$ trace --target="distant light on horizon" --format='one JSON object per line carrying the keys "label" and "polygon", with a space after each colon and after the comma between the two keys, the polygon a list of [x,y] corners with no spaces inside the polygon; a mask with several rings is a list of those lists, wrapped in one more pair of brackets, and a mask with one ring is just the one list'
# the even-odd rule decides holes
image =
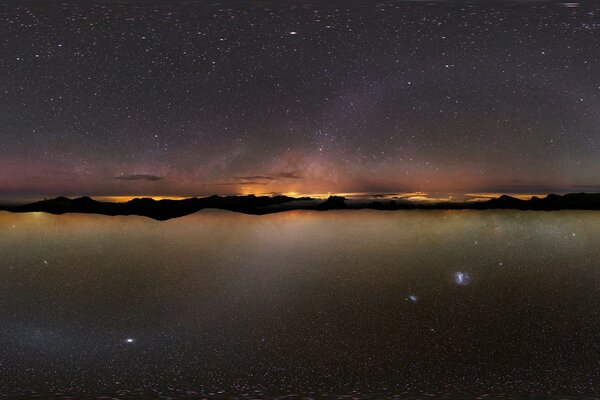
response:
{"label": "distant light on horizon", "polygon": [[[412,192],[328,192],[321,193],[288,191],[280,192],[253,192],[249,191],[241,193],[218,193],[181,195],[177,194],[173,195],[163,194],[159,195],[147,194],[118,195],[70,194],[60,194],[31,196],[27,198],[21,197],[10,197],[6,195],[0,197],[0,204],[9,205],[21,205],[63,196],[69,198],[90,197],[97,201],[122,203],[138,198],[150,198],[156,200],[182,200],[192,198],[203,198],[215,195],[222,196],[245,196],[250,195],[271,197],[276,196],[284,196],[297,198],[308,197],[315,199],[326,199],[331,196],[340,196],[352,200],[368,199],[380,201],[409,201],[417,203],[456,202],[472,202],[485,201],[505,195],[528,201],[531,197],[545,198],[549,193],[512,193],[508,192],[488,193],[477,193],[473,192],[463,193],[456,192],[444,193]],[[555,194],[566,194],[562,191],[554,191]]]}

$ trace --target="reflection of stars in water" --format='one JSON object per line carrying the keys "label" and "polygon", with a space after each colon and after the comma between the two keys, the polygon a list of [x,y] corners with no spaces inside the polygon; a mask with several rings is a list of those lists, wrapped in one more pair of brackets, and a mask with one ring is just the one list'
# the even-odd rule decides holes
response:
{"label": "reflection of stars in water", "polygon": [[417,302],[418,298],[416,295],[412,294],[408,296],[407,299],[408,300],[412,302]]}
{"label": "reflection of stars in water", "polygon": [[464,272],[456,272],[454,275],[455,280],[456,284],[463,286],[468,285],[470,282],[470,277],[468,273]]}

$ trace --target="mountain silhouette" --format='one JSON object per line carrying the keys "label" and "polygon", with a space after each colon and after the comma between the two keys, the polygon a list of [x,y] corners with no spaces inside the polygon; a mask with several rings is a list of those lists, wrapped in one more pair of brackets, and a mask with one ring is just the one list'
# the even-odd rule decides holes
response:
{"label": "mountain silhouette", "polygon": [[350,209],[396,210],[419,209],[449,209],[460,210],[467,209],[478,210],[503,209],[549,211],[558,210],[600,210],[600,193],[574,193],[562,195],[550,194],[544,198],[532,197],[529,201],[505,195],[485,201],[469,202],[445,202],[423,203],[404,200],[379,200],[368,203],[362,202],[348,202],[346,198],[339,196],[331,196],[324,201],[308,197],[296,198],[285,196],[213,196],[201,198],[189,198],[181,200],[154,200],[150,198],[137,198],[121,203],[97,201],[89,197],[70,198],[59,197],[19,206],[5,206],[0,209],[13,212],[44,212],[53,214],[76,213],[85,213],[109,215],[137,215],[149,217],[158,220],[166,220],[187,215],[208,208],[226,210],[248,214],[259,215],[292,210],[313,210],[320,211]]}

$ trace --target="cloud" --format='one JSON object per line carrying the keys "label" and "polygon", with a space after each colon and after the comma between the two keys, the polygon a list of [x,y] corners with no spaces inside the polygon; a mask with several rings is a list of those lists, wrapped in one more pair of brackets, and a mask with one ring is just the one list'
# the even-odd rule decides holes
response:
{"label": "cloud", "polygon": [[164,177],[157,176],[148,174],[130,174],[128,175],[121,175],[114,177],[114,179],[128,181],[137,181],[141,180],[148,181],[158,181],[164,179]]}
{"label": "cloud", "polygon": [[271,176],[263,175],[257,175],[255,176],[241,176],[233,178],[236,180],[245,181],[267,180],[274,180],[275,178]]}
{"label": "cloud", "polygon": [[296,179],[302,179],[303,177],[299,171],[284,171],[279,173],[269,174],[261,174],[253,175],[235,176],[229,180],[214,182],[213,184],[220,186],[228,186],[251,185],[262,185],[264,186],[269,185],[279,180]]}
{"label": "cloud", "polygon": [[289,172],[282,172],[278,174],[279,177],[289,179],[302,179],[303,177],[304,176],[300,175],[299,171],[293,171]]}
{"label": "cloud", "polygon": [[267,185],[267,182],[261,181],[237,181],[235,182],[218,182],[214,184],[222,186],[241,185]]}
{"label": "cloud", "polygon": [[279,173],[271,175],[262,175],[242,176],[234,177],[234,181],[238,181],[241,183],[251,183],[247,181],[272,181],[276,180],[280,178],[287,179],[302,179],[303,177],[299,171],[284,171]]}

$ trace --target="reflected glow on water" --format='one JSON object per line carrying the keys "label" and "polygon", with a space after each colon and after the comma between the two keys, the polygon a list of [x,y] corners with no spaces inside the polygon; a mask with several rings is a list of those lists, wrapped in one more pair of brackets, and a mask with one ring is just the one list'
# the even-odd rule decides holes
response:
{"label": "reflected glow on water", "polygon": [[299,212],[252,216],[216,211],[205,211],[182,218],[162,222],[140,217],[0,213],[0,359],[6,367],[0,377],[0,392],[65,391],[96,393],[231,393],[262,397],[288,393],[389,395],[415,393],[485,393],[548,392],[570,394],[593,393],[600,384],[600,295],[600,212],[438,211],[379,211]]}

